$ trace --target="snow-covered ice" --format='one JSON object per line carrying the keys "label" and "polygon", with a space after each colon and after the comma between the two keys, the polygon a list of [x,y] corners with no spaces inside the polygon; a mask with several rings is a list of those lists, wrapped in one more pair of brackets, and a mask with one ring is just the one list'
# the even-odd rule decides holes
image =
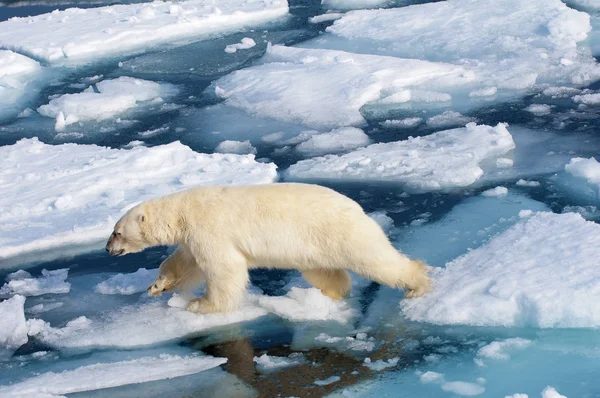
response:
{"label": "snow-covered ice", "polygon": [[140,268],[136,272],[127,274],[119,273],[100,283],[95,287],[95,291],[101,294],[116,294],[129,295],[145,291],[148,287],[156,278],[158,273],[158,269],[148,270],[144,268]]}
{"label": "snow-covered ice", "polygon": [[369,358],[365,358],[363,365],[374,371],[379,371],[396,366],[399,360],[399,358],[395,357],[397,358],[392,358],[388,360],[381,360],[381,359],[373,361]]}
{"label": "snow-covered ice", "polygon": [[593,187],[596,194],[600,194],[600,163],[593,157],[588,159],[582,158],[573,158],[565,167],[565,171],[571,175],[577,178],[583,179],[585,182]]}
{"label": "snow-covered ice", "polygon": [[7,281],[0,289],[0,298],[11,296],[16,294],[26,296],[37,296],[47,294],[64,294],[69,293],[71,285],[69,282],[65,282],[68,276],[68,269],[59,269],[50,271],[43,269],[40,277],[35,278],[27,272],[22,270],[8,275]]}
{"label": "snow-covered ice", "polygon": [[346,14],[327,29],[329,33],[304,46],[350,50],[357,52],[450,62],[466,67],[473,73],[470,92],[492,94],[492,87],[498,90],[517,90],[528,89],[539,83],[552,83],[583,84],[597,79],[600,72],[598,64],[585,49],[578,48],[577,44],[587,38],[591,30],[589,14],[569,8],[559,0],[534,0],[530,1],[512,0],[497,2],[493,0],[452,0],[390,9],[353,11]]}
{"label": "snow-covered ice", "polygon": [[11,258],[16,262],[22,261],[25,253],[73,246],[98,248],[110,233],[114,224],[127,208],[141,201],[199,185],[238,184],[256,184],[272,182],[277,176],[275,164],[256,163],[253,155],[199,154],[178,142],[148,148],[138,147],[128,150],[113,149],[94,145],[47,145],[35,138],[19,140],[16,144],[0,147],[0,255],[0,260]]}
{"label": "snow-covered ice", "polygon": [[0,329],[0,362],[11,355],[17,349],[28,341],[28,329],[25,318],[24,309],[25,297],[20,295],[16,295],[8,299],[0,302],[0,319],[2,319],[2,326]]}
{"label": "snow-covered ice", "polygon": [[477,355],[480,358],[492,359],[497,360],[506,360],[510,358],[509,352],[513,350],[526,349],[533,341],[525,339],[516,337],[518,338],[510,338],[505,340],[499,341],[495,341],[486,345],[482,347],[478,350]]}
{"label": "snow-covered ice", "polygon": [[340,156],[332,155],[300,161],[286,170],[286,176],[292,179],[309,180],[331,179],[335,180],[358,181],[364,180],[393,182],[402,184],[408,189],[419,192],[447,190],[468,186],[474,183],[484,175],[482,163],[501,157],[514,148],[514,143],[511,135],[504,124],[499,124],[495,127],[470,123],[466,127],[438,132],[427,136],[413,138],[403,141],[375,144]]}
{"label": "snow-covered ice", "polygon": [[508,194],[508,190],[507,188],[502,186],[499,186],[494,188],[486,190],[487,191],[482,192],[482,195],[490,197],[491,196],[496,196],[496,197],[500,196],[504,196]]}
{"label": "snow-covered ice", "polygon": [[258,25],[283,17],[288,14],[288,3],[284,0],[227,0],[216,4],[210,0],[187,0],[182,2],[158,1],[148,3],[119,5],[84,9],[72,8],[31,17],[15,18],[0,23],[0,47],[12,50],[52,64],[79,64],[124,54],[137,53],[162,45],[201,39]]}
{"label": "snow-covered ice", "polygon": [[161,84],[150,81],[128,77],[120,77],[115,79],[104,80],[89,87],[81,93],[71,94],[65,94],[53,99],[49,103],[39,107],[38,112],[44,116],[56,118],[55,131],[63,131],[67,125],[79,122],[94,121],[100,121],[113,118],[133,108],[139,107],[146,103],[166,100],[177,93],[177,87],[166,83]]}
{"label": "snow-covered ice", "polygon": [[163,354],[155,357],[145,357],[124,361],[92,364],[74,369],[60,372],[48,372],[5,386],[0,386],[0,395],[16,397],[48,396],[53,396],[85,391],[90,391],[126,385],[173,378],[198,373],[226,363],[227,359],[208,356],[191,355],[185,356]]}
{"label": "snow-covered ice", "polygon": [[257,149],[251,144],[249,140],[241,141],[225,140],[218,145],[215,149],[215,152],[220,153],[245,154],[257,154]]}
{"label": "snow-covered ice", "polygon": [[417,60],[316,49],[304,49],[275,45],[268,48],[261,64],[236,71],[215,81],[208,90],[224,100],[226,105],[244,110],[253,115],[272,118],[277,120],[301,124],[317,129],[328,129],[352,125],[360,126],[366,123],[359,109],[367,103],[393,96],[414,86],[455,84],[469,78],[463,76],[464,68],[455,65]]}
{"label": "snow-covered ice", "polygon": [[600,270],[596,265],[600,240],[600,226],[592,222],[586,221],[577,213],[558,214],[541,212],[524,219],[487,243],[447,264],[445,268],[432,271],[433,286],[431,291],[422,298],[402,301],[401,306],[405,315],[413,320],[438,324],[460,324],[484,326],[526,326],[542,328],[575,328],[600,326],[600,310],[598,296],[600,292]]}

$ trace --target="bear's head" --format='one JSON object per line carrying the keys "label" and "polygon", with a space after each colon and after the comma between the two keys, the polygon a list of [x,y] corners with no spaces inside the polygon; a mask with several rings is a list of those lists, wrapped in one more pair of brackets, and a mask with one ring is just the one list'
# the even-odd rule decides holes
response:
{"label": "bear's head", "polygon": [[106,249],[112,256],[121,256],[130,253],[140,252],[150,245],[146,237],[147,223],[147,217],[143,205],[138,205],[130,210],[117,222],[111,235],[107,242]]}

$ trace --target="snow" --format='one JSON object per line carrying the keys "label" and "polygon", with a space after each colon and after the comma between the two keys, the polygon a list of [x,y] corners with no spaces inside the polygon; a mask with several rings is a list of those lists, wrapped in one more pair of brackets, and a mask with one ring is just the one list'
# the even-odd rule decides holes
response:
{"label": "snow", "polygon": [[495,341],[484,346],[479,349],[477,353],[477,357],[483,358],[501,360],[507,360],[511,358],[507,351],[517,350],[527,348],[533,341],[521,338],[510,338],[502,341]]}
{"label": "snow", "polygon": [[256,154],[257,152],[256,148],[247,140],[245,141],[241,141],[225,140],[218,145],[215,149],[215,153],[221,153],[244,154]]}
{"label": "snow", "polygon": [[576,328],[600,326],[600,309],[597,298],[600,291],[600,271],[596,265],[600,236],[600,226],[584,220],[580,215],[573,213],[559,214],[541,212],[522,219],[518,223],[480,247],[448,263],[444,269],[434,269],[431,274],[433,284],[431,292],[418,299],[401,301],[402,312],[411,320],[438,324],[459,324],[483,326],[525,326],[541,328]]}
{"label": "snow", "polygon": [[94,121],[100,121],[113,118],[133,108],[139,107],[146,103],[160,101],[167,99],[177,93],[176,87],[165,83],[161,84],[150,81],[128,77],[120,77],[116,79],[104,80],[89,87],[81,93],[71,94],[63,94],[38,108],[38,112],[44,116],[56,118],[55,131],[63,131],[67,125],[79,122]]}
{"label": "snow", "polygon": [[34,60],[20,54],[6,50],[0,50],[0,118],[5,118],[7,112],[16,114],[23,109],[19,106],[30,94],[31,88],[30,84],[36,81],[42,73],[42,68],[39,63]]}
{"label": "snow", "polygon": [[236,71],[217,80],[206,90],[225,100],[226,105],[243,110],[252,115],[271,118],[281,121],[301,124],[316,129],[330,129],[352,125],[360,126],[366,123],[359,109],[366,104],[395,94],[417,85],[453,83],[462,79],[463,68],[448,64],[381,56],[356,54],[338,51],[294,48],[276,45],[269,46],[261,64]]}
{"label": "snow", "polygon": [[153,147],[136,147],[130,150],[122,150],[90,145],[65,144],[61,145],[47,145],[35,138],[19,140],[16,144],[0,147],[0,259],[13,258],[14,262],[26,261],[23,255],[29,252],[63,248],[71,246],[99,248],[104,244],[114,225],[126,209],[141,201],[200,185],[237,184],[258,184],[272,182],[276,177],[276,165],[255,162],[253,155],[198,154],[178,141]]}
{"label": "snow", "polygon": [[189,312],[184,309],[171,307],[161,300],[121,307],[118,311],[107,312],[92,318],[80,317],[71,321],[61,328],[53,327],[45,321],[36,319],[28,321],[30,329],[28,334],[43,343],[56,348],[79,348],[84,349],[101,348],[127,348],[140,347],[180,339],[186,336],[216,327],[233,324],[246,321],[260,317],[266,314],[266,310],[257,305],[255,296],[249,295],[238,310],[225,314],[197,314]]}
{"label": "snow", "polygon": [[494,188],[487,190],[483,192],[482,193],[483,196],[489,196],[487,197],[496,196],[494,197],[504,196],[508,194],[508,189],[505,187],[499,186]]}
{"label": "snow", "polygon": [[108,363],[98,363],[60,372],[47,372],[7,386],[0,386],[0,396],[24,397],[41,396],[38,394],[58,395],[86,391],[90,391],[126,385],[173,378],[198,373],[226,363],[227,359],[208,356],[183,356],[163,354],[155,357],[144,357],[131,360]]}
{"label": "snow", "polygon": [[28,273],[21,270],[16,273],[10,274],[7,279],[9,281],[0,288],[0,297],[7,297],[17,294],[25,296],[38,296],[46,294],[62,294],[69,293],[71,285],[69,282],[65,282],[68,276],[68,269],[59,269],[50,271],[43,269],[40,277],[34,278]]}
{"label": "snow", "polygon": [[348,305],[344,300],[334,300],[322,294],[320,290],[315,288],[304,289],[293,286],[285,296],[261,296],[258,300],[259,305],[279,316],[292,321],[302,321],[317,320],[322,321],[333,320],[341,323],[345,323],[349,321],[357,315],[356,310]]}
{"label": "snow", "polygon": [[220,34],[237,31],[251,26],[260,25],[288,14],[288,3],[284,0],[230,0],[219,2],[217,7],[212,0],[188,0],[183,2],[160,1],[138,4],[117,5],[85,9],[73,8],[32,17],[14,18],[0,23],[0,47],[12,50],[52,64],[63,64],[76,65],[125,54],[138,53],[163,45],[207,38]]}
{"label": "snow", "polygon": [[385,369],[388,368],[396,366],[399,361],[399,358],[395,357],[397,358],[392,358],[386,361],[387,360],[379,360],[373,361],[369,358],[365,358],[363,365],[367,367],[373,371],[380,371]]}
{"label": "snow", "polygon": [[375,144],[340,156],[332,155],[300,161],[286,170],[286,174],[290,179],[308,180],[331,179],[336,180],[359,181],[365,180],[393,182],[402,184],[408,189],[419,192],[437,191],[469,186],[485,175],[480,163],[503,156],[516,146],[505,124],[499,124],[495,127],[470,123],[466,127],[438,132],[427,136],[412,138],[402,141]]}
{"label": "snow", "polygon": [[28,330],[25,319],[24,310],[25,297],[20,295],[15,295],[9,299],[0,302],[0,319],[2,319],[2,328],[0,328],[0,361],[12,355],[12,353],[22,345],[28,342],[27,334]]}
{"label": "snow", "polygon": [[302,353],[294,353],[287,357],[270,356],[264,353],[261,357],[256,356],[252,359],[256,364],[257,370],[262,373],[269,373],[275,371],[285,368],[296,366],[307,362]]}
{"label": "snow", "polygon": [[253,47],[256,46],[256,42],[251,38],[245,37],[246,38],[242,38],[240,43],[231,44],[226,46],[224,50],[227,53],[234,53],[238,51],[236,50],[245,50]]}
{"label": "snow", "polygon": [[352,127],[336,129],[331,132],[313,135],[305,141],[296,146],[295,150],[305,156],[317,156],[332,153],[342,152],[366,146],[371,142],[370,138],[360,129]]}
{"label": "snow", "polygon": [[136,272],[127,274],[119,273],[100,283],[95,288],[95,292],[102,294],[114,294],[129,295],[145,291],[148,287],[156,278],[158,273],[158,269],[148,270],[144,268],[140,268]]}
{"label": "snow", "polygon": [[587,38],[591,30],[589,14],[571,9],[559,0],[509,0],[499,3],[493,0],[451,0],[391,9],[367,10],[349,12],[327,29],[328,33],[306,45],[383,55],[389,55],[455,63],[469,69],[472,74],[471,87],[464,92],[492,95],[494,86],[497,90],[521,90],[533,88],[535,84],[548,83],[584,84],[598,78],[600,68],[588,51],[578,49],[577,44]]}

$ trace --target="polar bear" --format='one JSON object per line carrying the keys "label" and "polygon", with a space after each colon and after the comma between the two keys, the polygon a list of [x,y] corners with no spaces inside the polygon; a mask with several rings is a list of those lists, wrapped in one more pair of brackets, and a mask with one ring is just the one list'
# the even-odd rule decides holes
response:
{"label": "polar bear", "polygon": [[110,254],[120,256],[160,245],[178,245],[176,251],[161,264],[158,279],[148,288],[150,295],[159,295],[162,291],[195,286],[206,279],[206,294],[188,304],[187,310],[199,313],[228,312],[236,309],[246,289],[249,279],[249,268],[273,268],[296,269],[301,271],[306,280],[332,299],[341,299],[350,291],[351,281],[347,270],[390,287],[407,288],[407,297],[421,296],[428,290],[430,282],[423,263],[408,258],[393,247],[379,225],[366,214],[358,203],[331,189],[317,185],[296,183],[276,183],[250,186],[202,186],[144,202],[132,208],[117,222],[106,246]]}

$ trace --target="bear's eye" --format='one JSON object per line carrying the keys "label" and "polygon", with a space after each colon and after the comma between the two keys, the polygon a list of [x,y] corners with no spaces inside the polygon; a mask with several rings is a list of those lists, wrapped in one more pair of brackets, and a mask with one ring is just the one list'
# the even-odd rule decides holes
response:
{"label": "bear's eye", "polygon": [[121,233],[120,232],[116,232],[117,237],[118,236],[121,236]]}

